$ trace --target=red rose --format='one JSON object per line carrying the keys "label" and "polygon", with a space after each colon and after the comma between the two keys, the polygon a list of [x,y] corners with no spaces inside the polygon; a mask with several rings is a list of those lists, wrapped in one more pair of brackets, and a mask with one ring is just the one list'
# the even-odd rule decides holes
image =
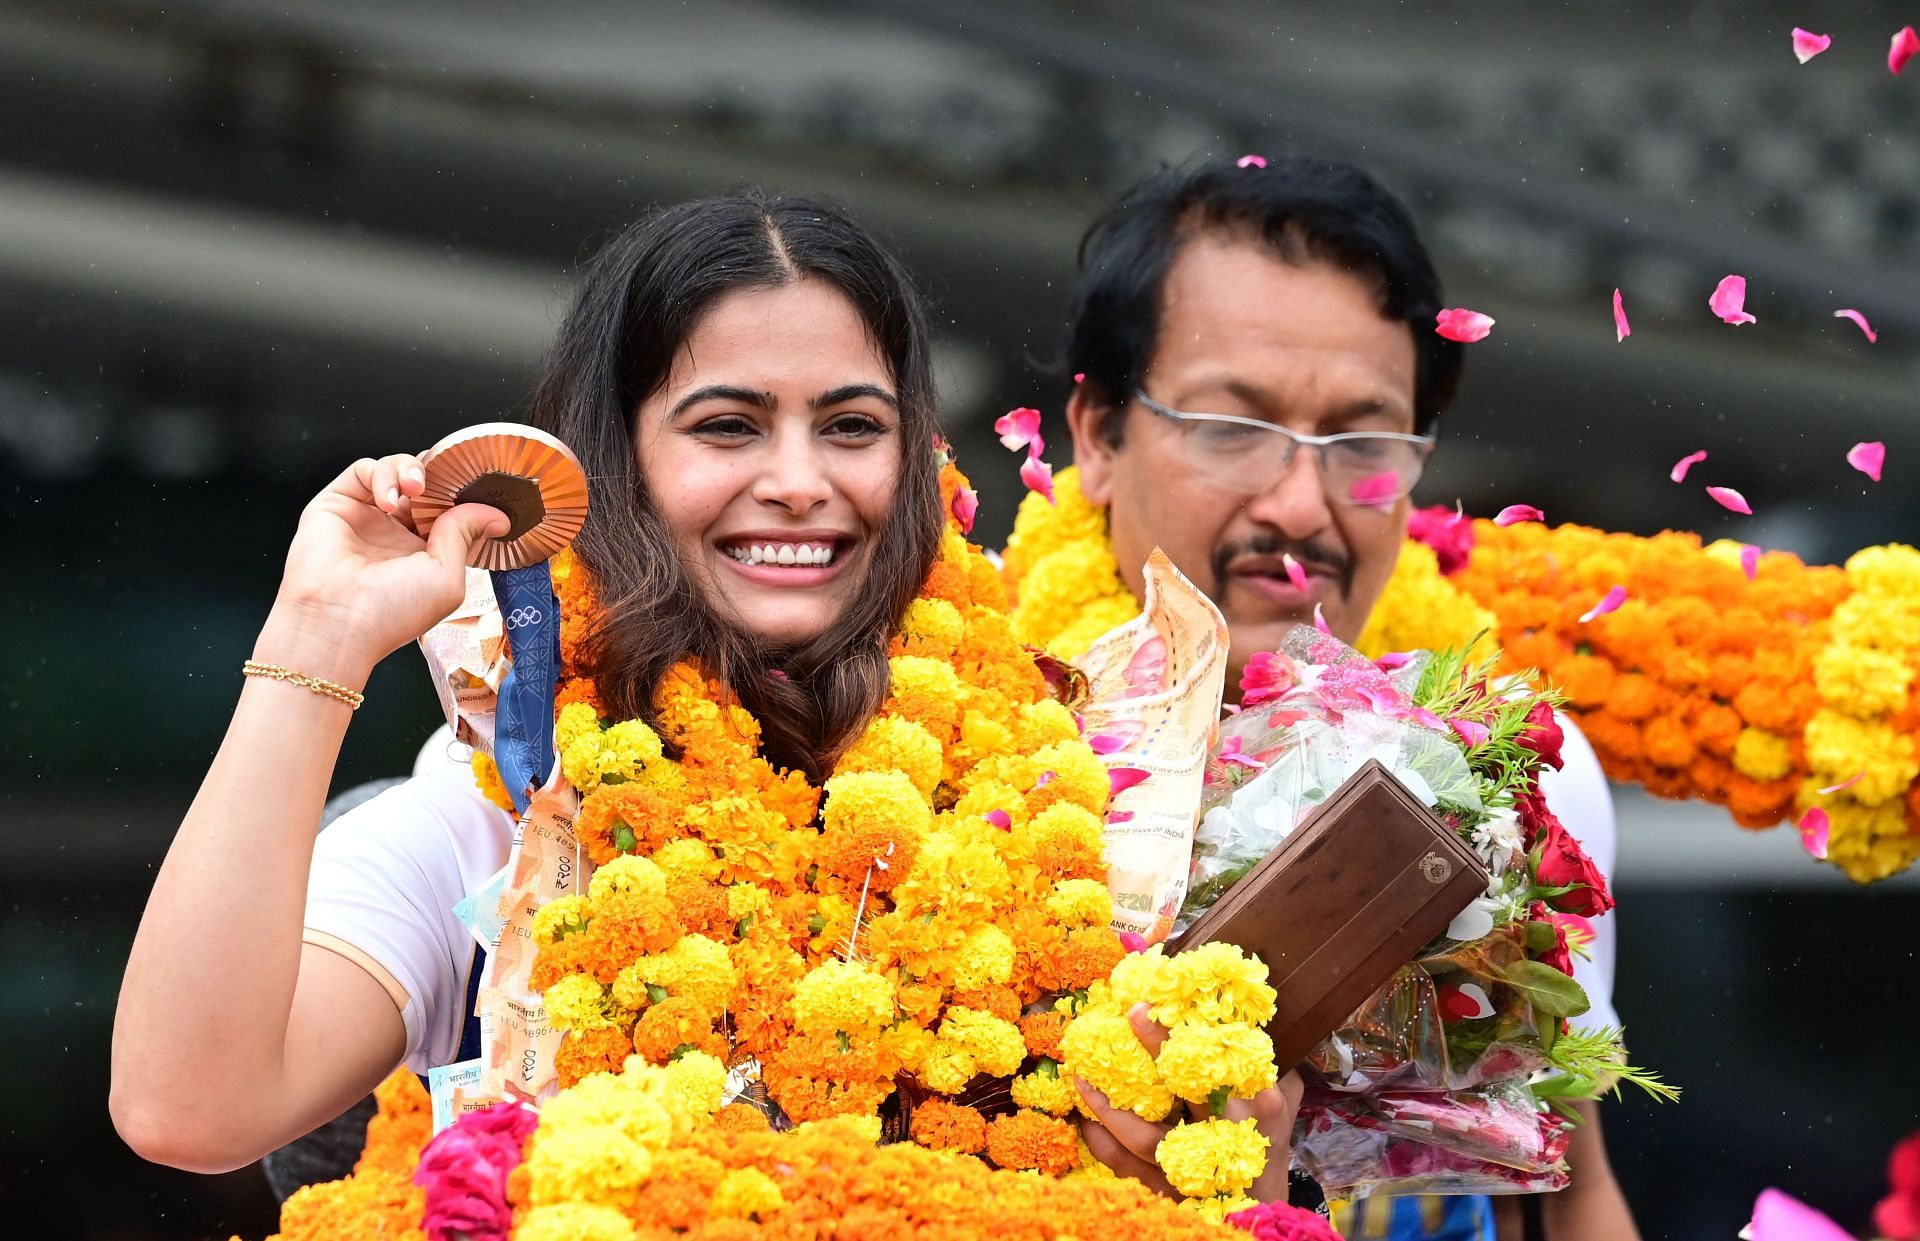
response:
{"label": "red rose", "polygon": [[1552,913],[1545,902],[1534,902],[1529,913],[1530,921],[1552,924],[1555,932],[1555,942],[1552,948],[1537,955],[1535,959],[1556,969],[1570,977],[1573,972],[1572,956],[1564,926],[1552,917]]}
{"label": "red rose", "polygon": [[1876,1206],[1874,1217],[1876,1229],[1890,1241],[1920,1241],[1920,1133],[1916,1133],[1897,1144],[1889,1160],[1889,1177],[1891,1193]]}
{"label": "red rose", "polygon": [[1593,917],[1607,912],[1614,906],[1604,877],[1576,840],[1565,829],[1555,816],[1542,805],[1538,847],[1540,858],[1535,874],[1536,881],[1543,887],[1569,887],[1566,892],[1546,899],[1548,904],[1558,911]]}
{"label": "red rose", "polygon": [[1408,536],[1431,548],[1436,554],[1439,570],[1443,575],[1450,576],[1466,566],[1470,558],[1475,539],[1472,521],[1464,517],[1458,510],[1437,506],[1415,510],[1409,517]]}
{"label": "red rose", "polygon": [[1543,700],[1531,710],[1526,719],[1526,728],[1517,738],[1518,744],[1536,753],[1541,763],[1557,770],[1563,767],[1561,751],[1565,739],[1563,731],[1555,718],[1551,705]]}

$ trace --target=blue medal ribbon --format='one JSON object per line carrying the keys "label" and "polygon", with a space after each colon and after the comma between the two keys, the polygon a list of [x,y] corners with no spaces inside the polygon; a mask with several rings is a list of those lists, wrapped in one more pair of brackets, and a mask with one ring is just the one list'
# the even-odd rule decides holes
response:
{"label": "blue medal ribbon", "polygon": [[519,813],[525,815],[532,792],[547,782],[553,759],[553,706],[559,671],[559,611],[548,561],[522,568],[492,571],[490,576],[502,619],[511,665],[498,691],[494,757],[503,782]]}

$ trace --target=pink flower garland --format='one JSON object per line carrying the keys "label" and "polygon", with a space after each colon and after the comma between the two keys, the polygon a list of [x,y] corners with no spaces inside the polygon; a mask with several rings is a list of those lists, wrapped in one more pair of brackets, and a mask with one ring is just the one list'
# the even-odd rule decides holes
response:
{"label": "pink flower garland", "polygon": [[426,1203],[422,1227],[432,1241],[450,1241],[458,1233],[474,1241],[507,1241],[513,1220],[506,1189],[508,1175],[522,1161],[524,1144],[538,1123],[535,1112],[516,1103],[501,1103],[466,1113],[424,1147],[414,1181],[426,1189]]}

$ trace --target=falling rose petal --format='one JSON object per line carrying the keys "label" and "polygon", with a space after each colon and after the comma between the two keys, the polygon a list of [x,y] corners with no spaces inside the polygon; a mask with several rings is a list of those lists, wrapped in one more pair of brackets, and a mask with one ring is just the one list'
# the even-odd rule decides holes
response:
{"label": "falling rose petal", "polygon": [[963,534],[970,533],[974,525],[978,510],[979,503],[977,493],[970,487],[962,486],[956,490],[952,503],[952,513]]}
{"label": "falling rose petal", "polygon": [[1127,953],[1144,952],[1149,945],[1144,936],[1136,932],[1128,931],[1122,931],[1117,933],[1119,940]]}
{"label": "falling rose petal", "polygon": [[1826,811],[1819,807],[1810,807],[1799,819],[1797,825],[1803,847],[1810,856],[1823,860],[1828,856],[1830,829],[1830,820]]}
{"label": "falling rose petal", "polygon": [[1885,457],[1885,447],[1883,442],[1874,441],[1857,443],[1848,452],[1846,458],[1848,464],[1877,483],[1881,481]]}
{"label": "falling rose petal", "polygon": [[1623,586],[1616,585],[1609,590],[1597,604],[1578,619],[1581,624],[1585,624],[1600,616],[1616,611],[1626,600],[1627,592]]}
{"label": "falling rose petal", "polygon": [[1386,472],[1355,481],[1349,488],[1349,498],[1356,505],[1379,507],[1390,505],[1396,500],[1400,485],[1397,475],[1391,472]]}
{"label": "falling rose petal", "polygon": [[1889,71],[1896,75],[1900,74],[1907,63],[1920,49],[1920,36],[1916,35],[1914,27],[1907,26],[1893,36],[1888,57]]}
{"label": "falling rose petal", "polygon": [[1526,522],[1542,521],[1544,517],[1543,511],[1534,506],[1523,504],[1505,506],[1492,520],[1496,526],[1504,527]]}
{"label": "falling rose petal", "polygon": [[1485,314],[1465,308],[1442,309],[1436,316],[1436,332],[1444,338],[1461,343],[1472,343],[1487,338],[1496,321]]}
{"label": "falling rose petal", "polygon": [[1086,377],[1085,372],[1076,372],[1073,377],[1073,380],[1076,385],[1084,383]]}
{"label": "falling rose petal", "polygon": [[1309,590],[1309,581],[1303,568],[1295,558],[1289,553],[1283,553],[1282,562],[1285,574],[1294,588],[1304,594]]}
{"label": "falling rose petal", "polygon": [[1041,414],[1037,409],[1022,407],[1010,411],[994,421],[994,429],[1004,446],[1011,451],[1017,451],[1036,443],[1035,452],[1044,451],[1044,442],[1040,435]]}
{"label": "falling rose petal", "polygon": [[1020,469],[1019,476],[1028,489],[1043,496],[1050,505],[1056,505],[1052,472],[1052,468],[1037,455],[1030,454]]}
{"label": "falling rose petal", "polygon": [[1331,636],[1331,631],[1324,617],[1322,605],[1316,602],[1314,609],[1313,622],[1317,631],[1323,635]]}
{"label": "falling rose petal", "polygon": [[1752,515],[1752,508],[1740,492],[1732,488],[1713,486],[1709,486],[1705,489],[1709,497],[1726,509],[1744,515]]}
{"label": "falling rose petal", "polygon": [[1863,314],[1858,309],[1844,308],[1834,311],[1834,317],[1848,319],[1855,323],[1865,335],[1870,344],[1877,343],[1877,334]]}
{"label": "falling rose petal", "polygon": [[1740,555],[1740,562],[1743,573],[1750,582],[1756,579],[1761,550],[1758,546],[1747,545],[1742,548]]}
{"label": "falling rose petal", "polygon": [[1130,822],[1135,816],[1133,811],[1112,811],[1107,817],[1107,823],[1114,825],[1120,825]]}
{"label": "falling rose petal", "polygon": [[1799,62],[1803,65],[1829,48],[1832,41],[1830,36],[1813,33],[1802,28],[1794,27],[1791,34],[1793,52]]}
{"label": "falling rose petal", "polygon": [[983,817],[987,822],[1004,831],[1011,831],[1011,818],[1006,810],[995,809],[986,813]]}
{"label": "falling rose petal", "polygon": [[1115,797],[1149,778],[1150,772],[1140,768],[1115,766],[1109,768],[1110,796]]}
{"label": "falling rose petal", "polygon": [[1255,154],[1245,154],[1236,161],[1236,166],[1241,169],[1252,168],[1266,168],[1269,164],[1265,157]]}
{"label": "falling rose petal", "polygon": [[1692,466],[1706,460],[1708,455],[1707,450],[1699,450],[1685,456],[1676,462],[1670,471],[1670,479],[1675,483],[1682,483]]}
{"label": "falling rose petal", "polygon": [[1487,726],[1480,722],[1468,719],[1451,719],[1446,722],[1454,732],[1467,742],[1469,748],[1476,748],[1486,743],[1490,737],[1490,731]]}
{"label": "falling rose petal", "polygon": [[1631,328],[1624,307],[1622,291],[1617,287],[1613,293],[1612,307],[1614,320],[1616,328],[1616,339],[1619,343],[1631,335]]}
{"label": "falling rose petal", "polygon": [[1821,796],[1826,796],[1841,792],[1859,783],[1864,778],[1864,769],[1843,782],[1821,788],[1817,791]]}
{"label": "falling rose petal", "polygon": [[1126,738],[1111,734],[1097,734],[1086,738],[1087,744],[1097,756],[1104,756],[1125,750],[1130,743]]}
{"label": "falling rose petal", "polygon": [[1728,275],[1719,282],[1709,300],[1709,306],[1712,312],[1724,322],[1735,326],[1757,322],[1756,318],[1744,310],[1744,299],[1746,295],[1746,278],[1738,275]]}
{"label": "falling rose petal", "polygon": [[1828,1217],[1779,1190],[1770,1188],[1762,1191],[1755,1205],[1750,1228],[1751,1241],[1852,1241],[1851,1235],[1843,1230]]}

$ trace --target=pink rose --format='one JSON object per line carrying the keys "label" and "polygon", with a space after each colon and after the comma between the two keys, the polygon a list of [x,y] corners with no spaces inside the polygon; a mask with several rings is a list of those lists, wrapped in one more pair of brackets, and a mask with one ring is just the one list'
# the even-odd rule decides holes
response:
{"label": "pink rose", "polygon": [[1243,708],[1251,708],[1283,696],[1295,686],[1296,679],[1291,661],[1281,655],[1271,652],[1258,652],[1249,659],[1241,675],[1241,704]]}
{"label": "pink rose", "polygon": [[522,1161],[524,1143],[538,1123],[534,1112],[515,1103],[500,1103],[465,1114],[435,1137],[423,1149],[414,1180],[427,1190],[422,1227],[433,1241],[447,1241],[458,1233],[477,1241],[506,1241],[513,1223],[506,1193],[507,1176]]}
{"label": "pink rose", "polygon": [[1436,554],[1440,572],[1449,577],[1467,565],[1475,542],[1472,522],[1457,509],[1449,509],[1443,506],[1413,510],[1409,517],[1408,536],[1432,549]]}

